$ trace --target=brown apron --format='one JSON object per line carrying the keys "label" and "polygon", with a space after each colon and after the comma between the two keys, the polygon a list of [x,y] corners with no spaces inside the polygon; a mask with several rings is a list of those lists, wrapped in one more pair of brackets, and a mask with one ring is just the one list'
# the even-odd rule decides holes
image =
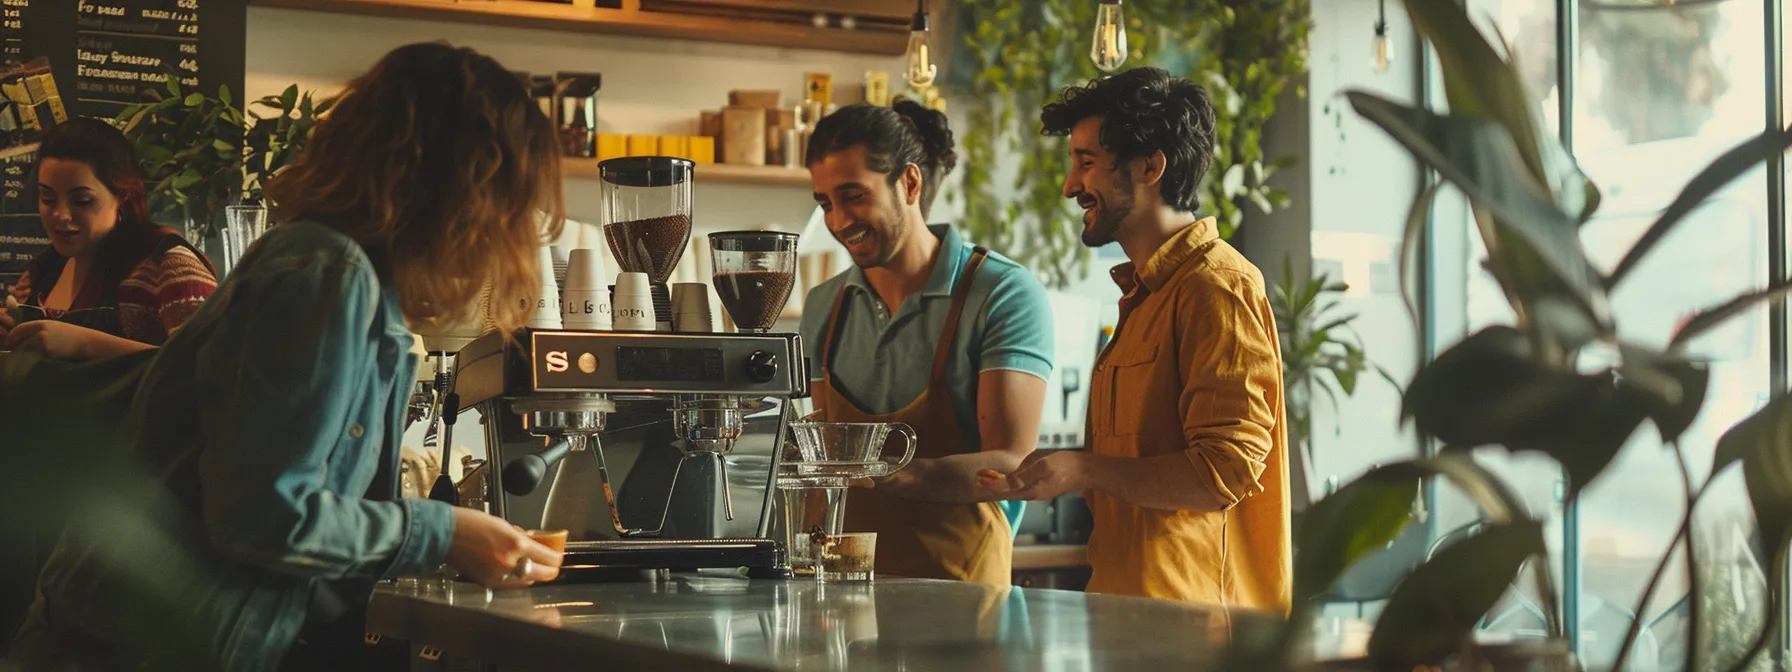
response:
{"label": "brown apron", "polygon": [[[845,530],[877,532],[876,571],[897,576],[971,581],[996,586],[1011,586],[1012,537],[1005,515],[995,501],[972,504],[942,504],[897,497],[872,489],[854,489],[847,498]],[[839,339],[841,310],[848,291],[840,292],[830,313],[822,355],[823,385],[815,398],[826,419],[833,422],[897,422],[909,425],[918,435],[914,458],[939,458],[969,452],[946,382],[946,367],[973,281],[989,252],[976,248],[962,273],[935,353],[927,389],[905,408],[890,414],[871,414],[857,407],[834,387],[832,368],[833,344]]]}

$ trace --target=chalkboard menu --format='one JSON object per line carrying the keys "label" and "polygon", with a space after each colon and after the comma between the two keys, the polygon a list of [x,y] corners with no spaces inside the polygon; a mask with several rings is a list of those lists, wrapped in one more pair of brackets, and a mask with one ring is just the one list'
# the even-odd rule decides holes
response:
{"label": "chalkboard menu", "polygon": [[37,216],[36,189],[30,170],[39,133],[72,116],[113,118],[128,104],[147,101],[148,90],[164,90],[168,77],[176,78],[184,90],[215,93],[220,85],[229,85],[240,105],[244,70],[246,0],[0,0],[0,284],[11,283],[35,254],[49,244]]}

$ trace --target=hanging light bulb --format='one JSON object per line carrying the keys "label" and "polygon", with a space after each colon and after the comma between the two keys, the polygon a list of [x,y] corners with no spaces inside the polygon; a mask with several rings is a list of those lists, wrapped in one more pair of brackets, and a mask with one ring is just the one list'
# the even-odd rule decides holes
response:
{"label": "hanging light bulb", "polygon": [[1118,69],[1127,60],[1127,35],[1124,25],[1121,0],[1100,0],[1097,10],[1097,15],[1090,55],[1095,66],[1104,73],[1111,73]]}
{"label": "hanging light bulb", "polygon": [[1393,47],[1387,33],[1387,26],[1385,16],[1385,0],[1380,0],[1378,19],[1374,28],[1374,37],[1372,45],[1371,64],[1376,72],[1387,72],[1394,57]]}
{"label": "hanging light bulb", "polygon": [[924,0],[917,0],[917,10],[913,18],[906,54],[905,78],[910,87],[918,89],[932,84],[937,74],[937,68],[932,62],[928,41],[929,23]]}

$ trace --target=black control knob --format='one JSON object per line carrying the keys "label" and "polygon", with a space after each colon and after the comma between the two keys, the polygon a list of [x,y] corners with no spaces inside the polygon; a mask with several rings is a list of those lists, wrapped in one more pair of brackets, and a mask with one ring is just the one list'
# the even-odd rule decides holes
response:
{"label": "black control knob", "polygon": [[755,351],[747,357],[745,365],[746,374],[751,381],[762,384],[771,382],[777,375],[779,367],[778,359],[776,354],[764,351]]}

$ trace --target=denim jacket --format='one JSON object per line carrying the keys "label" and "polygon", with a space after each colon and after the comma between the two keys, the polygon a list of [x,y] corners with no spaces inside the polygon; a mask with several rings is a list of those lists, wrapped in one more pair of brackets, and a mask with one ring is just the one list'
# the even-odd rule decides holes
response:
{"label": "denim jacket", "polygon": [[96,500],[69,528],[40,580],[40,596],[20,641],[47,634],[66,661],[104,667],[165,666],[173,660],[232,670],[272,670],[299,631],[316,580],[373,579],[431,570],[444,562],[453,531],[452,508],[441,502],[397,498],[398,454],[408,396],[418,364],[394,288],[359,245],[341,233],[316,223],[296,222],[276,227],[254,245],[217,293],[157,354],[132,404],[134,458],[142,471],[134,491],[148,496]]}

